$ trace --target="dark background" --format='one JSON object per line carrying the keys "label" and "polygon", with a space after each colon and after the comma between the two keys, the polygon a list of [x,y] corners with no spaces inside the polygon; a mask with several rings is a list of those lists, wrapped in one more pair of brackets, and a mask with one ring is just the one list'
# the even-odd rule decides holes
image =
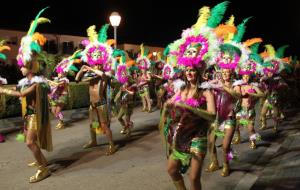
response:
{"label": "dark background", "polygon": [[[182,30],[190,26],[196,22],[199,8],[205,5],[212,7],[222,1],[210,0],[123,0],[87,0],[83,1],[49,0],[9,0],[1,3],[0,20],[0,28],[22,30],[28,30],[29,22],[33,19],[40,9],[50,5],[50,9],[46,10],[43,16],[48,17],[53,23],[40,25],[37,31],[51,33],[86,36],[86,28],[91,25],[95,24],[98,30],[105,23],[109,23],[109,14],[113,11],[118,11],[122,17],[122,21],[118,29],[118,43],[136,43],[134,44],[144,43],[148,45],[166,46],[169,43],[179,38]],[[299,55],[298,51],[300,42],[300,24],[299,20],[300,16],[300,1],[294,0],[277,1],[265,0],[232,0],[224,18],[226,21],[232,13],[236,18],[236,24],[240,23],[243,19],[249,16],[254,16],[247,24],[247,30],[243,40],[254,37],[259,37],[263,38],[265,44],[272,43],[276,48],[282,45],[289,44],[290,46],[285,55]],[[113,38],[113,30],[111,26],[108,32],[109,38]]]}

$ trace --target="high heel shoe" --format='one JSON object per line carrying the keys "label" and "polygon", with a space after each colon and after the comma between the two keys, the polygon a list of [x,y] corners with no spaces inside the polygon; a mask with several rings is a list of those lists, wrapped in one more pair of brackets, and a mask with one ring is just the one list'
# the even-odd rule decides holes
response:
{"label": "high heel shoe", "polygon": [[224,177],[229,176],[229,164],[228,163],[224,163],[223,166],[222,173],[221,171],[221,176]]}
{"label": "high heel shoe", "polygon": [[35,183],[40,181],[50,176],[51,174],[48,168],[43,166],[39,166],[37,171],[35,175],[30,177],[29,182],[30,183]]}

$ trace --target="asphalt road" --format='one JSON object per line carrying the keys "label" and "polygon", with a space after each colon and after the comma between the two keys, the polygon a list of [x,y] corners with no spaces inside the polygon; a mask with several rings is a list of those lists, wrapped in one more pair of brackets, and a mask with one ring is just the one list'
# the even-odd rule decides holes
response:
{"label": "asphalt road", "polygon": [[[6,143],[0,143],[0,189],[18,190],[27,189],[45,190],[56,189],[75,190],[79,189],[90,190],[171,190],[175,189],[166,171],[166,162],[165,151],[157,127],[159,119],[159,112],[146,113],[142,112],[137,107],[132,118],[135,124],[131,139],[119,134],[120,126],[116,120],[112,120],[113,137],[119,149],[113,156],[105,156],[105,152],[108,146],[104,136],[98,136],[99,146],[91,149],[82,149],[82,147],[89,139],[88,123],[86,110],[76,110],[65,114],[69,124],[65,130],[54,130],[56,121],[52,119],[54,151],[50,153],[44,152],[53,175],[37,184],[28,184],[29,177],[35,173],[35,169],[27,167],[27,163],[34,160],[26,145],[15,140],[16,133],[8,134]],[[220,190],[225,189],[286,189],[299,187],[300,176],[299,172],[300,157],[297,153],[300,149],[299,138],[295,138],[300,134],[300,113],[296,110],[287,112],[288,118],[280,125],[277,135],[270,129],[260,132],[263,140],[259,142],[257,150],[250,150],[246,130],[242,131],[243,143],[232,147],[238,152],[238,160],[231,163],[232,171],[231,176],[224,178],[220,176],[221,170],[211,173],[206,173],[203,169],[202,181],[204,189]],[[218,150],[221,160],[221,141],[217,140]],[[207,156],[203,167],[207,167]],[[188,185],[188,176],[184,176],[186,180]],[[292,162],[287,161],[292,158]],[[286,179],[289,183],[285,184]],[[277,171],[286,171],[281,173]],[[288,169],[292,167],[294,170]]]}

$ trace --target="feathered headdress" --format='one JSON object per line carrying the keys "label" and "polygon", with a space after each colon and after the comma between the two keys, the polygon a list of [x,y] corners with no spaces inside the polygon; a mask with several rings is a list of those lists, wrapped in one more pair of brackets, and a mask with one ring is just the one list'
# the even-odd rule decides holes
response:
{"label": "feathered headdress", "polygon": [[113,57],[112,55],[114,51],[111,45],[115,43],[114,40],[107,40],[107,32],[109,25],[110,24],[106,24],[101,27],[101,28],[98,34],[96,31],[96,26],[94,25],[91,26],[87,29],[88,39],[84,40],[81,42],[85,47],[84,51],[83,49],[81,60],[91,65],[103,65],[106,70],[111,68],[111,64],[114,62]]}
{"label": "feathered headdress", "polygon": [[0,40],[0,59],[5,60],[6,60],[6,55],[2,53],[1,52],[5,50],[10,50],[10,47],[5,45],[5,40]]}
{"label": "feathered headdress", "polygon": [[33,52],[34,53],[38,54],[42,51],[41,46],[45,45],[46,39],[42,34],[35,32],[36,28],[37,28],[38,24],[46,23],[50,23],[50,21],[48,18],[40,17],[40,16],[48,7],[46,7],[39,12],[35,18],[31,23],[30,27],[27,33],[27,35],[22,38],[21,43],[17,57],[18,65],[21,67],[26,67],[30,69],[34,73],[39,71],[39,63],[35,61],[32,61]]}
{"label": "feathered headdress", "polygon": [[253,74],[257,71],[257,67],[258,65],[258,69],[263,62],[263,60],[261,57],[258,53],[258,49],[260,44],[262,41],[262,39],[260,38],[254,38],[247,40],[242,44],[246,47],[250,49],[249,50],[252,52],[249,54],[249,59],[245,62],[240,62],[239,65],[239,74],[243,75],[247,74],[248,75]]}
{"label": "feathered headdress", "polygon": [[173,56],[174,62],[176,58],[177,65],[185,67],[190,66],[194,67],[203,68],[203,64],[208,62],[209,63],[219,50],[219,45],[220,41],[215,34],[213,30],[221,21],[227,8],[229,2],[225,1],[216,5],[210,11],[210,7],[202,7],[199,11],[199,16],[197,22],[190,29],[184,30],[182,34],[182,38],[174,42],[170,47],[171,51],[170,51]]}
{"label": "feathered headdress", "polygon": [[[220,68],[229,69],[237,69],[235,68],[239,65],[238,64],[244,63],[248,60],[249,54],[249,49],[248,51],[242,43],[241,45],[241,41],[244,35],[246,27],[246,24],[251,17],[244,19],[242,23],[237,26],[237,30],[235,34],[231,36],[227,34],[227,37],[226,42],[219,46],[221,51],[219,55],[216,60],[217,63]],[[233,25],[233,19],[229,19],[228,24]],[[227,40],[232,40],[230,41]]]}
{"label": "feathered headdress", "polygon": [[281,72],[284,68],[285,70],[285,62],[283,58],[284,56],[284,52],[288,45],[281,46],[276,52],[275,49],[271,44],[267,44],[266,46],[265,44],[265,50],[261,55],[263,58],[264,63],[263,61],[262,68],[259,70],[266,74],[267,73],[269,72],[277,74]]}
{"label": "feathered headdress", "polygon": [[136,60],[137,66],[141,69],[149,69],[151,64],[150,59],[152,56],[152,54],[149,54],[149,50],[144,48],[144,46],[142,43],[140,46],[140,53],[137,58]]}
{"label": "feathered headdress", "polygon": [[69,72],[70,71],[78,72],[76,71],[78,71],[77,67],[74,66],[74,63],[78,63],[82,60],[80,60],[81,56],[81,50],[77,50],[74,54],[68,57],[63,59],[56,67],[55,69],[57,73],[63,73],[65,74]]}

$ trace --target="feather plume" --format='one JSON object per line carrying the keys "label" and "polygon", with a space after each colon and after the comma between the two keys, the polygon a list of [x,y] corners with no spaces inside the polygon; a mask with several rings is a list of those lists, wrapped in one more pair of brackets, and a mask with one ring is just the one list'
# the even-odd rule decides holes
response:
{"label": "feather plume", "polygon": [[95,42],[97,40],[98,36],[98,35],[95,29],[96,27],[97,26],[94,25],[90,26],[87,30],[87,32],[89,39],[90,42]]}
{"label": "feather plume", "polygon": [[226,10],[229,3],[229,1],[225,1],[223,2],[218,4],[212,8],[210,16],[207,22],[207,26],[212,27],[210,28],[214,28],[217,27],[220,23],[224,15]]}
{"label": "feather plume", "polygon": [[276,52],[276,57],[281,58],[285,57],[284,56],[284,53],[287,47],[289,47],[289,45],[285,45],[280,47],[279,47]]}
{"label": "feather plume", "polygon": [[106,24],[102,26],[99,32],[98,37],[98,41],[102,43],[105,43],[107,39],[107,32],[109,25],[110,24]]}
{"label": "feather plume", "polygon": [[276,53],[274,48],[271,44],[267,44],[266,46],[265,44],[266,51],[268,54],[268,56],[273,57],[275,57]]}
{"label": "feather plume", "polygon": [[31,50],[36,52],[39,53],[41,52],[41,46],[36,42],[32,42],[30,46]]}
{"label": "feather plume", "polygon": [[4,51],[5,50],[11,50],[9,46],[8,46],[2,45],[4,46],[0,46],[0,52]]}
{"label": "feather plume", "polygon": [[[47,7],[43,9],[36,15],[35,19],[31,24],[27,34],[28,35],[32,36],[34,33],[38,24],[39,24],[38,21],[40,16],[45,10],[49,8],[50,7]],[[45,18],[43,18],[39,21],[42,23],[44,23],[45,19],[44,21]]]}
{"label": "feather plume", "polygon": [[162,58],[161,52],[158,52],[157,55],[157,60],[161,60]]}
{"label": "feather plume", "polygon": [[106,42],[107,45],[111,46],[117,42],[113,39],[108,39]]}
{"label": "feather plume", "polygon": [[236,31],[236,27],[234,26],[226,25],[222,24],[220,25],[215,29],[215,33],[219,39],[220,38],[223,37],[231,33],[233,33],[233,35]]}
{"label": "feather plume", "polygon": [[233,41],[237,42],[241,42],[242,39],[246,30],[246,24],[251,17],[247,17],[249,18],[244,19],[242,23],[237,26],[237,33],[234,35],[233,40]]}
{"label": "feather plume", "polygon": [[260,45],[260,42],[258,42],[252,45],[251,44],[251,48],[250,46],[251,53],[258,54],[258,50]]}
{"label": "feather plume", "polygon": [[2,53],[0,53],[0,59],[5,60],[6,60],[6,55]]}
{"label": "feather plume", "polygon": [[118,49],[114,49],[113,53],[113,57],[116,57],[121,56],[123,63],[125,63],[126,59],[126,55],[125,51]]}
{"label": "feather plume", "polygon": [[269,53],[267,51],[263,51],[265,52],[260,53],[260,56],[263,58],[265,58],[269,56]]}
{"label": "feather plume", "polygon": [[47,23],[51,23],[50,19],[44,17],[40,17],[39,19],[38,17],[37,23],[40,24]]}
{"label": "feather plume", "polygon": [[163,54],[164,55],[162,56],[167,57],[170,51],[170,49],[169,45],[164,49]]}
{"label": "feather plume", "polygon": [[281,59],[284,63],[286,63],[290,64],[290,60],[289,57],[286,57]]}
{"label": "feather plume", "polygon": [[81,56],[82,50],[78,50],[74,52],[71,57],[72,60],[80,59],[80,58],[82,55]]}
{"label": "feather plume", "polygon": [[[233,38],[235,33],[228,33],[228,35],[224,36],[224,41],[225,43],[231,41]],[[225,24],[231,26],[235,26],[234,23],[235,18],[232,14],[228,20],[227,20]]]}
{"label": "feather plume", "polygon": [[142,43],[140,46],[141,54],[141,56],[144,56],[144,45]]}
{"label": "feather plume", "polygon": [[229,19],[227,20],[225,24],[230,26],[234,26],[234,21],[235,19],[234,15],[231,15]]}
{"label": "feather plume", "polygon": [[41,34],[37,32],[35,32],[32,37],[33,41],[35,41],[40,45],[42,46],[46,43],[47,39]]}
{"label": "feather plume", "polygon": [[200,10],[199,8],[199,13],[197,22],[193,25],[193,28],[195,28],[195,30],[198,30],[207,23],[208,19],[210,15],[210,8],[206,6],[203,6]]}
{"label": "feather plume", "polygon": [[130,60],[126,62],[126,66],[129,67],[133,66],[134,64],[135,66],[135,61],[134,60]]}
{"label": "feather plume", "polygon": [[260,38],[252,38],[250,39],[249,39],[244,42],[243,43],[244,46],[249,47],[253,45],[254,44],[262,42],[262,39]]}

